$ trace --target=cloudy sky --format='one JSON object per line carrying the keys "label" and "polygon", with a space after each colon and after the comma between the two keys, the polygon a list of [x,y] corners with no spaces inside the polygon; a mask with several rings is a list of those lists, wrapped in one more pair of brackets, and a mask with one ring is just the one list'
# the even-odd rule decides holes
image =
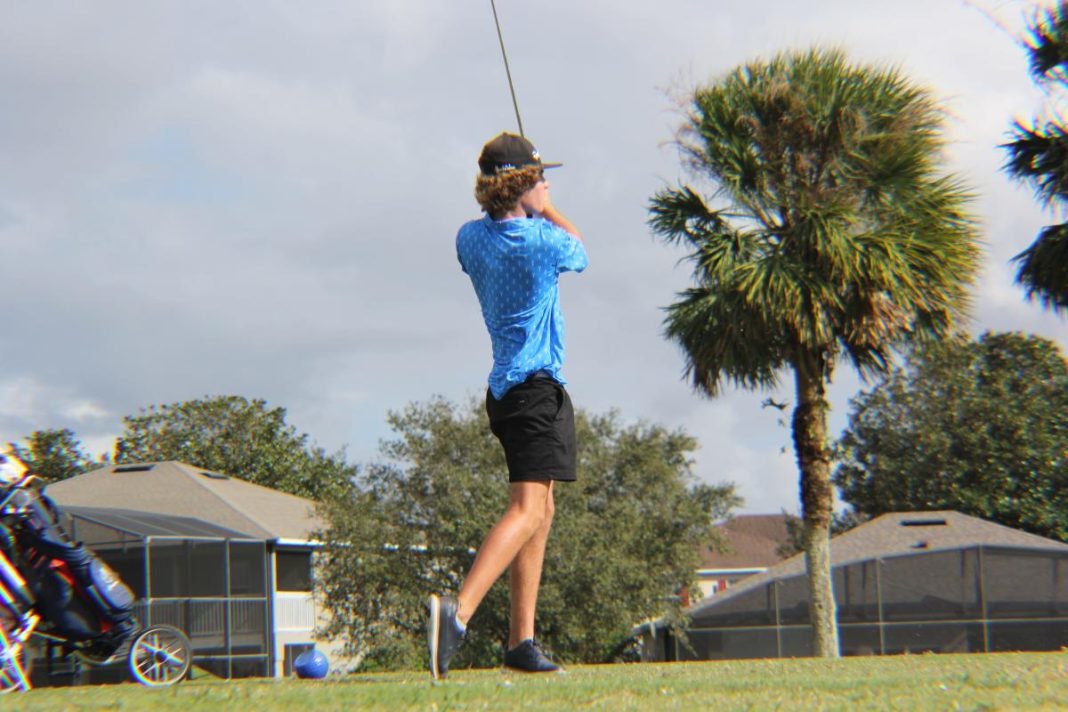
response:
{"label": "cloudy sky", "polygon": [[[0,338],[0,441],[10,441],[42,428],[71,427],[95,455],[109,450],[125,416],[146,406],[221,394],[261,397],[288,409],[291,423],[330,450],[344,447],[354,463],[374,459],[387,411],[438,393],[456,401],[483,392],[490,348],[469,283],[456,264],[453,240],[458,224],[479,214],[471,192],[480,144],[515,121],[488,0],[368,0],[304,3],[267,0],[6,2],[0,25],[0,279],[7,317]],[[988,254],[978,289],[973,330],[1020,329],[1068,343],[1068,324],[1024,301],[1008,263],[1051,217],[999,172],[1005,131],[1012,117],[1036,111],[1044,98],[1030,83],[1018,37],[1031,2],[918,0],[707,1],[497,0],[525,128],[546,158],[567,163],[551,175],[555,203],[585,232],[591,268],[561,283],[569,337],[566,373],[576,405],[596,412],[617,408],[626,421],[646,420],[684,429],[700,439],[694,472],[707,482],[735,481],[750,512],[797,511],[796,468],[779,412],[759,408],[766,394],[730,393],[714,401],[696,397],[682,380],[683,358],[661,335],[662,308],[689,282],[683,253],[655,242],[645,224],[648,197],[684,176],[669,142],[679,121],[671,96],[756,57],[817,44],[840,47],[857,61],[895,65],[939,96],[949,113],[947,169],[964,174],[975,188]],[[848,399],[860,385],[843,367],[833,389],[833,429],[844,427]]]}

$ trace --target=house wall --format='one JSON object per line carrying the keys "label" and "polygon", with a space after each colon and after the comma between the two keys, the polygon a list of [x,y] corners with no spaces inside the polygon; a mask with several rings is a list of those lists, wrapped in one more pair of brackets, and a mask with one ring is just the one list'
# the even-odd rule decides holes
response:
{"label": "house wall", "polygon": [[[286,664],[287,646],[314,646],[327,657],[331,671],[343,671],[353,667],[352,662],[342,655],[343,643],[337,642],[316,640],[315,631],[324,627],[328,619],[328,612],[315,601],[311,588],[311,569],[309,569],[307,590],[279,590],[279,553],[284,557],[288,553],[305,553],[311,551],[310,547],[277,545],[271,555],[272,587],[273,669],[275,678],[284,677],[287,673]],[[299,649],[290,649],[290,658],[295,657]],[[295,587],[291,581],[287,587]],[[283,581],[282,588],[288,585]]]}
{"label": "house wall", "polygon": [[698,569],[697,574],[697,582],[704,599],[727,589],[746,577],[766,571],[765,567],[752,567],[754,568],[708,569]]}

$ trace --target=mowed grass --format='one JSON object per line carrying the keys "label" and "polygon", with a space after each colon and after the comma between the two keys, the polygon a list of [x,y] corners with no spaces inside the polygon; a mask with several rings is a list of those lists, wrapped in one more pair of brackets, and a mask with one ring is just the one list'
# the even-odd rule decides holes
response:
{"label": "mowed grass", "polygon": [[1068,710],[1068,652],[1055,653],[939,655],[851,658],[829,661],[810,659],[735,661],[690,663],[573,666],[566,675],[536,676],[514,674],[498,669],[454,672],[447,681],[434,687],[425,672],[350,675],[319,681],[253,679],[230,682],[206,678],[184,682],[173,688],[154,690],[131,684],[92,687],[37,689],[25,694],[0,696],[0,710],[106,710],[288,712],[339,710],[626,710],[714,709],[719,710]]}

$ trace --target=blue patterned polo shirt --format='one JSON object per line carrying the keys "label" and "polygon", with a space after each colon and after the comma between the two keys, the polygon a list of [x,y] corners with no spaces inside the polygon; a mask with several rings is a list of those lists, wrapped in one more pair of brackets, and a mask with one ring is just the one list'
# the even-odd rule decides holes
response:
{"label": "blue patterned polo shirt", "polygon": [[560,373],[564,360],[564,321],[559,301],[558,274],[568,271],[582,272],[589,262],[583,243],[552,223],[541,218],[521,218],[496,221],[487,216],[482,219],[469,222],[460,227],[456,242],[458,259],[464,271],[471,278],[492,343],[493,366],[488,379],[491,393],[498,401],[512,387],[538,371],[546,371],[561,383],[566,383]]}

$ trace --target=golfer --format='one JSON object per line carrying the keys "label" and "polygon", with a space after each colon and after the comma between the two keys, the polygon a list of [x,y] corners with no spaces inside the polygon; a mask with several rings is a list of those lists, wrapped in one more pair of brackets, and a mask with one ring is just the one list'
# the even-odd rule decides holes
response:
{"label": "golfer", "polygon": [[543,170],[561,165],[543,163],[535,147],[522,136],[502,133],[483,146],[474,194],[486,215],[461,227],[456,240],[459,262],[472,281],[492,343],[493,363],[485,402],[491,429],[504,448],[509,474],[510,504],[486,537],[457,596],[431,596],[429,602],[428,641],[432,678],[446,677],[449,662],[465,637],[467,623],[492,585],[508,569],[511,602],[509,638],[503,660],[506,667],[528,672],[556,672],[561,668],[548,659],[535,640],[535,611],[546,544],[554,512],[553,489],[555,481],[576,480],[576,447],[573,409],[560,372],[564,361],[564,323],[559,301],[558,274],[568,271],[582,272],[589,262],[578,229],[553,206]]}

